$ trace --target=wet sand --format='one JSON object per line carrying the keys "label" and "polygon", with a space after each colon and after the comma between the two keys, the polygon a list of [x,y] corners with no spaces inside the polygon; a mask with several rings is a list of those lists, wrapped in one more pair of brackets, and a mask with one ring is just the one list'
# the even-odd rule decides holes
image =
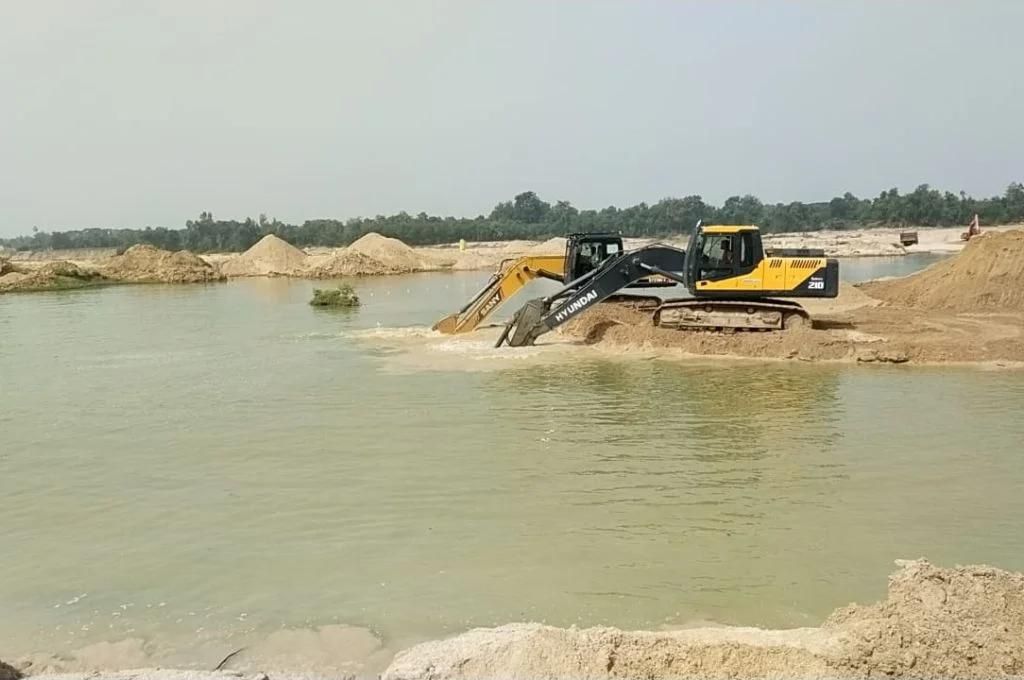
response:
{"label": "wet sand", "polygon": [[231,677],[262,678],[381,677],[385,680],[481,680],[495,678],[580,678],[603,680],[618,677],[699,678],[1012,678],[1024,676],[1024,575],[984,565],[940,567],[922,559],[901,561],[889,578],[887,598],[872,604],[852,604],[835,610],[820,626],[783,630],[731,627],[706,627],[661,631],[625,631],[613,628],[557,628],[536,623],[519,623],[471,630],[447,639],[416,644],[394,655],[370,633],[341,626],[273,634],[252,649],[243,648],[217,662],[213,670],[159,670],[146,667],[145,643],[134,641],[94,646],[73,660],[21,659],[13,667],[39,680],[213,680]]}

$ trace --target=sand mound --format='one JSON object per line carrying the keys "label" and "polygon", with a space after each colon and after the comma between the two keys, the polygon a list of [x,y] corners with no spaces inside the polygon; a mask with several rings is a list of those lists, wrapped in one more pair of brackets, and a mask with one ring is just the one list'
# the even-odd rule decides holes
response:
{"label": "sand mound", "polygon": [[382,677],[386,680],[517,678],[738,678],[879,677],[902,678],[1005,678],[1024,674],[1024,575],[986,567],[939,568],[920,560],[899,563],[902,568],[890,577],[887,601],[869,606],[854,605],[835,611],[822,627],[777,631],[742,628],[705,628],[665,632],[626,632],[611,628],[561,629],[535,624],[515,624],[492,629],[477,629],[451,639],[421,644],[399,654]]}
{"label": "sand mound", "polygon": [[225,276],[210,264],[189,251],[172,252],[159,249],[149,245],[134,245],[121,255],[112,256],[100,264],[100,272],[112,280],[131,282],[192,283],[224,280]]}
{"label": "sand mound", "polygon": [[428,265],[414,249],[397,239],[386,237],[376,233],[368,233],[356,241],[313,269],[310,275],[320,278],[347,276],[396,274],[415,272],[436,267]]}
{"label": "sand mound", "polygon": [[554,237],[531,247],[524,254],[533,256],[540,255],[563,255],[565,251],[567,238],[562,237]]}
{"label": "sand mound", "polygon": [[399,240],[371,232],[365,235],[349,245],[346,251],[363,255],[383,263],[390,268],[407,272],[417,271],[423,268],[423,263],[418,253],[412,248]]}
{"label": "sand mound", "polygon": [[301,273],[306,269],[308,256],[301,250],[273,234],[268,234],[246,251],[224,262],[220,268],[222,273],[230,277],[261,276],[293,276]]}
{"label": "sand mound", "polygon": [[861,288],[872,296],[891,302],[918,308],[961,312],[1005,310],[1010,311],[1024,311],[1024,230],[1010,230],[1002,232],[988,232],[972,239],[959,255],[939,262],[918,273],[897,279],[876,281],[862,284]]}
{"label": "sand mound", "polygon": [[317,278],[328,278],[369,275],[382,275],[406,273],[410,271],[362,253],[354,252],[344,249],[310,271],[310,276]]}
{"label": "sand mound", "polygon": [[835,611],[825,624],[824,628],[842,631],[846,637],[841,653],[833,659],[833,664],[858,676],[985,678],[1024,674],[1024,575],[984,566],[970,566],[947,570],[919,560],[898,563],[903,568],[890,576],[886,601],[866,606],[854,605]]}

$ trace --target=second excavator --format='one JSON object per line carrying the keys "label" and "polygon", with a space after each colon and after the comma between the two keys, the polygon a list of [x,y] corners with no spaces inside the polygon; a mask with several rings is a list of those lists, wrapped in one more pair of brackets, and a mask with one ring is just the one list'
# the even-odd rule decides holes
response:
{"label": "second excavator", "polygon": [[597,267],[567,282],[563,288],[549,296],[531,300],[516,312],[497,342],[517,346],[533,344],[537,337],[565,323],[598,303],[603,302],[639,281],[655,276],[680,284],[690,296],[659,301],[651,310],[653,325],[683,330],[782,330],[809,324],[809,315],[803,307],[789,298],[833,298],[838,296],[839,284],[838,260],[824,257],[824,252],[805,249],[765,251],[759,229],[752,225],[703,225],[698,222],[685,250],[666,245],[651,245],[610,256]]}

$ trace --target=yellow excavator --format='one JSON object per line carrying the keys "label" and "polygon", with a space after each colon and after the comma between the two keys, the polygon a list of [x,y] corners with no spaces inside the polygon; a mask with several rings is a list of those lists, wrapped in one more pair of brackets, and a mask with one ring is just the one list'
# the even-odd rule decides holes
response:
{"label": "yellow excavator", "polygon": [[838,295],[839,281],[838,260],[824,257],[824,251],[805,249],[764,251],[759,229],[752,225],[703,225],[698,221],[685,250],[665,245],[655,244],[607,257],[600,265],[565,283],[563,288],[549,296],[528,301],[513,317],[498,340],[498,346],[506,342],[512,346],[531,345],[541,335],[565,323],[591,307],[616,295],[622,290],[652,276],[659,276],[681,285],[690,294],[686,297],[662,300],[652,310],[652,321],[656,326],[686,330],[779,330],[803,326],[810,323],[809,315],[798,303],[786,298],[833,298]]}
{"label": "yellow excavator", "polygon": [[[441,319],[432,326],[433,330],[446,334],[458,334],[474,331],[503,302],[512,297],[531,281],[541,278],[555,281],[562,284],[579,278],[600,267],[607,260],[618,256],[625,252],[621,235],[609,233],[574,233],[567,237],[564,255],[538,255],[505,260],[480,291],[460,310]],[[627,302],[635,306],[653,308],[661,303],[661,298],[655,296],[633,295],[609,296],[606,302]],[[673,286],[676,282],[659,277],[644,277],[629,287],[642,287]]]}

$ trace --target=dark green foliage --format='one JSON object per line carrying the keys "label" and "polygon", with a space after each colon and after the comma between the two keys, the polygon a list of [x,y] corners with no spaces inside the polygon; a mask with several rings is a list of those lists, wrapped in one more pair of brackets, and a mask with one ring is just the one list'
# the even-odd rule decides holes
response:
{"label": "dark green foliage", "polygon": [[337,288],[329,289],[314,289],[314,294],[312,299],[309,304],[313,306],[332,307],[344,307],[348,308],[360,306],[361,302],[351,285],[347,284],[341,284]]}
{"label": "dark green foliage", "polygon": [[319,219],[292,226],[260,215],[258,219],[216,220],[209,211],[186,223],[185,228],[103,229],[96,228],[37,234],[1,240],[0,244],[23,250],[82,248],[124,248],[141,242],[169,250],[187,249],[194,252],[243,251],[270,232],[297,246],[343,246],[372,231],[398,238],[412,245],[429,245],[441,243],[519,239],[540,240],[577,231],[610,231],[638,237],[657,237],[687,233],[700,218],[706,223],[756,224],[768,232],[855,228],[875,226],[942,226],[965,225],[977,212],[983,225],[1024,221],[1024,186],[1015,182],[1000,196],[977,200],[963,193],[940,192],[924,185],[903,196],[894,187],[873,199],[861,199],[848,192],[825,202],[765,204],[753,195],[731,196],[719,208],[708,204],[698,195],[664,199],[652,205],[644,203],[621,209],[612,206],[599,210],[579,210],[564,200],[549,205],[530,190],[519,194],[512,200],[499,203],[488,215],[469,218],[401,214],[347,220]]}

